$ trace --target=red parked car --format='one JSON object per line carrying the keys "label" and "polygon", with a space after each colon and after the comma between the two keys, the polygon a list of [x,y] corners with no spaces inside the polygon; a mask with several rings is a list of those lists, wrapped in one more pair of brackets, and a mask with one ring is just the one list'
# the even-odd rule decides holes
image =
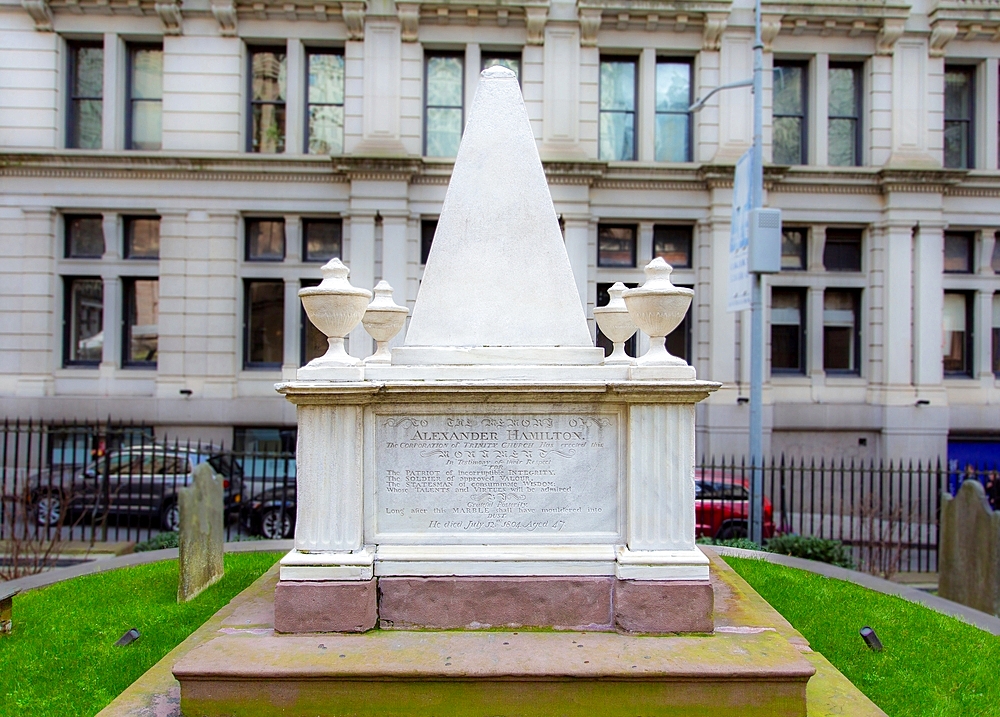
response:
{"label": "red parked car", "polygon": [[[748,537],[749,503],[750,493],[748,481],[732,475],[722,475],[722,471],[707,471],[695,470],[695,483],[696,537],[710,537],[718,540]],[[771,501],[765,495],[764,506],[763,536],[766,540],[775,534]]]}

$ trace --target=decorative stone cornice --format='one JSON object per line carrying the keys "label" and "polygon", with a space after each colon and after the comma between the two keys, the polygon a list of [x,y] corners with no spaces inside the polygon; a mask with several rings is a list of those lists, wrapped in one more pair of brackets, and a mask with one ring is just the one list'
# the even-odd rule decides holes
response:
{"label": "decorative stone cornice", "polygon": [[782,27],[782,16],[774,14],[762,14],[761,19],[761,37],[764,47],[764,52],[770,52],[772,48],[773,42],[780,32]]}
{"label": "decorative stone cornice", "polygon": [[580,36],[580,42],[581,46],[590,47],[597,47],[597,36],[601,25],[602,17],[602,10],[599,8],[589,8],[580,8],[579,12]]}
{"label": "decorative stone cornice", "polygon": [[703,50],[710,51],[718,51],[721,47],[721,37],[728,23],[728,13],[714,12],[710,12],[705,14],[703,30]]}
{"label": "decorative stone cornice", "polygon": [[932,29],[929,44],[929,55],[933,57],[943,57],[945,54],[945,46],[958,35],[958,22],[954,20],[947,20],[939,19],[932,23]]}
{"label": "decorative stone cornice", "polygon": [[226,36],[236,36],[237,30],[237,12],[235,4],[235,0],[215,0],[211,6],[211,11],[219,25],[221,35]]}
{"label": "decorative stone cornice", "polygon": [[[780,23],[777,29],[793,35],[813,34],[821,36],[827,36],[839,34],[855,37],[865,33],[873,35],[882,31],[886,20],[899,21],[899,27],[910,15],[910,5],[904,0],[763,0],[762,8],[766,24],[768,16],[779,19]],[[890,31],[894,30],[897,25],[891,24]],[[765,37],[765,46],[770,44]],[[765,26],[764,33],[768,32]],[[895,41],[894,37],[889,44]]]}
{"label": "decorative stone cornice", "polygon": [[[929,20],[932,28],[932,56],[939,50],[943,51],[946,44],[957,36],[966,41],[973,41],[979,39],[989,39],[1000,42],[1000,0],[937,0],[929,14]],[[939,47],[933,47],[935,40]]]}
{"label": "decorative stone cornice", "polygon": [[526,42],[530,45],[540,45],[544,44],[544,31],[548,15],[548,6],[530,6],[525,8],[525,19],[527,34]]}
{"label": "decorative stone cornice", "polygon": [[902,35],[904,30],[905,19],[892,18],[890,19],[884,19],[876,40],[876,55],[892,55],[893,53],[895,44]]}
{"label": "decorative stone cornice", "polygon": [[342,16],[347,29],[348,39],[357,41],[364,39],[365,4],[362,2],[342,2],[341,7]]}
{"label": "decorative stone cornice", "polygon": [[182,34],[182,18],[180,1],[174,0],[170,2],[157,2],[154,7],[156,12],[164,26],[164,33],[167,35],[178,35]]}
{"label": "decorative stone cornice", "polygon": [[401,26],[401,39],[405,42],[416,42],[418,39],[418,35],[420,12],[420,5],[416,3],[397,3],[397,12]]}
{"label": "decorative stone cornice", "polygon": [[21,4],[31,17],[35,24],[35,30],[49,32],[53,31],[53,17],[52,12],[47,0],[21,0]]}

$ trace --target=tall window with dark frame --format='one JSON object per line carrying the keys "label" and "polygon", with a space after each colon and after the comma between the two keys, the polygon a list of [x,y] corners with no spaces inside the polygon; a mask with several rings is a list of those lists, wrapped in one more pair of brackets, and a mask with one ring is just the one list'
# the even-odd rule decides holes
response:
{"label": "tall window with dark frame", "polygon": [[514,72],[520,83],[521,77],[520,73],[521,65],[521,53],[501,52],[491,52],[483,51],[481,58],[481,71],[496,66],[502,66]]}
{"label": "tall window with dark frame", "polygon": [[823,348],[824,370],[829,373],[856,374],[860,373],[860,292],[854,290],[828,289],[824,292],[823,321]]}
{"label": "tall window with dark frame", "polygon": [[598,226],[598,252],[597,263],[598,267],[618,268],[636,267],[637,226],[633,225],[619,225],[603,224]]}
{"label": "tall window with dark frame", "polygon": [[665,162],[686,162],[692,159],[691,144],[691,116],[688,109],[692,101],[692,63],[688,60],[667,59],[659,58],[656,67],[655,120],[655,160]]}
{"label": "tall window with dark frame", "polygon": [[342,219],[303,219],[303,240],[302,257],[305,262],[325,262],[333,258],[338,258],[342,256],[342,232],[343,224]]}
{"label": "tall window with dark frame", "polygon": [[245,260],[250,261],[283,261],[285,257],[285,227],[283,219],[247,218],[245,227],[246,243]]}
{"label": "tall window with dark frame", "polygon": [[454,53],[427,54],[425,61],[425,120],[424,155],[430,157],[456,157],[463,132],[464,70],[464,59],[462,55]]}
{"label": "tall window with dark frame", "polygon": [[[303,306],[300,310],[300,365],[304,365],[315,358],[323,356],[326,352],[329,346],[327,337],[310,321]],[[301,279],[300,288],[314,287],[320,283],[320,279]]]}
{"label": "tall window with dark frame", "polygon": [[159,258],[160,233],[160,217],[133,216],[124,218],[125,239],[124,244],[124,255],[126,259],[141,259],[155,260]]}
{"label": "tall window with dark frame", "polygon": [[160,150],[162,145],[162,105],[163,51],[162,45],[134,45],[129,47],[128,58],[128,112],[126,120],[126,145],[127,149],[148,150]]}
{"label": "tall window with dark frame", "polygon": [[636,137],[637,63],[635,58],[609,57],[602,57],[600,61],[599,114],[599,159],[609,161],[627,161],[636,159]]}
{"label": "tall window with dark frame", "polygon": [[776,62],[773,71],[772,120],[772,145],[773,163],[781,165],[807,164],[806,110],[807,102],[807,79],[806,64],[801,62]]}
{"label": "tall window with dark frame", "polygon": [[944,258],[943,269],[945,273],[973,273],[973,248],[975,244],[975,234],[970,232],[944,232]]}
{"label": "tall window with dark frame", "polygon": [[245,280],[244,364],[245,368],[280,368],[283,362],[284,284],[283,280]]}
{"label": "tall window with dark frame", "polygon": [[65,239],[64,245],[66,258],[101,258],[105,251],[105,241],[103,225],[103,217],[99,215],[66,215],[64,219]]}
{"label": "tall window with dark frame", "polygon": [[972,376],[973,329],[972,294],[967,292],[953,291],[946,291],[944,295],[943,312],[943,339],[942,343],[943,353],[943,371],[946,376]]}
{"label": "tall window with dark frame", "polygon": [[837,271],[860,272],[862,268],[862,230],[850,228],[827,228],[824,246],[823,259],[824,268],[829,271]]}
{"label": "tall window with dark frame", "polygon": [[1000,377],[1000,293],[994,293],[992,300],[992,321],[991,325],[992,329],[992,370],[995,375]]}
{"label": "tall window with dark frame", "polygon": [[805,292],[799,289],[773,288],[772,293],[770,318],[771,322],[771,368],[772,374],[804,373],[805,365]]}
{"label": "tall window with dark frame", "polygon": [[807,268],[806,257],[808,230],[806,228],[782,227],[781,259],[781,271],[801,271]]}
{"label": "tall window with dark frame", "polygon": [[103,347],[103,281],[98,277],[64,277],[64,340],[63,363],[67,366],[97,366],[102,359]]}
{"label": "tall window with dark frame", "polygon": [[102,43],[86,42],[68,44],[68,91],[66,144],[67,148],[92,149],[100,149],[102,145],[103,85],[103,47]]}
{"label": "tall window with dark frame", "polygon": [[136,278],[123,280],[124,301],[123,320],[122,366],[129,367],[156,368],[157,363],[158,337],[158,313],[159,295],[158,278]]}
{"label": "tall window with dark frame", "polygon": [[248,151],[256,153],[283,153],[285,149],[285,137],[287,61],[285,48],[252,48],[249,53],[249,92],[250,102]]}
{"label": "tall window with dark frame", "polygon": [[975,67],[947,65],[945,69],[944,146],[944,166],[948,168],[971,168],[975,166],[974,97]]}
{"label": "tall window with dark frame", "polygon": [[691,268],[692,261],[693,227],[687,226],[655,225],[653,231],[653,258],[662,258],[674,268]]}
{"label": "tall window with dark frame", "polygon": [[[675,357],[681,358],[690,364],[692,363],[692,343],[691,339],[692,327],[692,312],[690,309],[685,315],[681,323],[666,337],[665,346],[668,352]],[[678,284],[679,287],[693,289],[693,286],[684,285]]]}
{"label": "tall window with dark frame", "polygon": [[421,246],[420,265],[426,265],[433,242],[434,236],[436,232],[438,220],[436,218],[432,219],[423,219],[421,222]]}
{"label": "tall window with dark frame", "polygon": [[322,50],[310,50],[307,55],[307,97],[306,120],[307,124],[306,149],[309,154],[330,155],[338,155],[343,153],[345,67],[343,53],[338,51]]}
{"label": "tall window with dark frame", "polygon": [[857,64],[830,63],[828,74],[828,164],[835,166],[856,166],[861,164],[861,109],[862,99],[861,66]]}

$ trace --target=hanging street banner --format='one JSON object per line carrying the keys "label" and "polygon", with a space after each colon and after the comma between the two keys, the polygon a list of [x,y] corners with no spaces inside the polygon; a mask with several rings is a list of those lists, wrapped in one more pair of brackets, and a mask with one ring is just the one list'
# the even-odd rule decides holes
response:
{"label": "hanging street banner", "polygon": [[748,270],[749,248],[749,218],[752,207],[751,191],[751,172],[753,152],[752,147],[739,159],[735,170],[733,190],[729,260],[729,280],[727,310],[731,312],[747,310],[751,309],[751,278]]}

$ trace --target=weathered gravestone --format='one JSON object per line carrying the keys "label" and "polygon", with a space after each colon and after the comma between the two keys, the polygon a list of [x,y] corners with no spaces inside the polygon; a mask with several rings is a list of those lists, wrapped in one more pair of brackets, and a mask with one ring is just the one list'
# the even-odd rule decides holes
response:
{"label": "weathered gravestone", "polygon": [[224,573],[223,557],[224,549],[224,515],[222,478],[216,476],[208,464],[203,463],[194,470],[192,485],[179,490],[180,527],[179,536],[179,569],[178,602],[190,601],[208,587],[221,579]]}
{"label": "weathered gravestone", "polygon": [[942,506],[939,563],[939,595],[989,614],[1000,615],[1000,512],[991,511],[982,486],[978,480],[965,480],[955,498],[945,493]]}

